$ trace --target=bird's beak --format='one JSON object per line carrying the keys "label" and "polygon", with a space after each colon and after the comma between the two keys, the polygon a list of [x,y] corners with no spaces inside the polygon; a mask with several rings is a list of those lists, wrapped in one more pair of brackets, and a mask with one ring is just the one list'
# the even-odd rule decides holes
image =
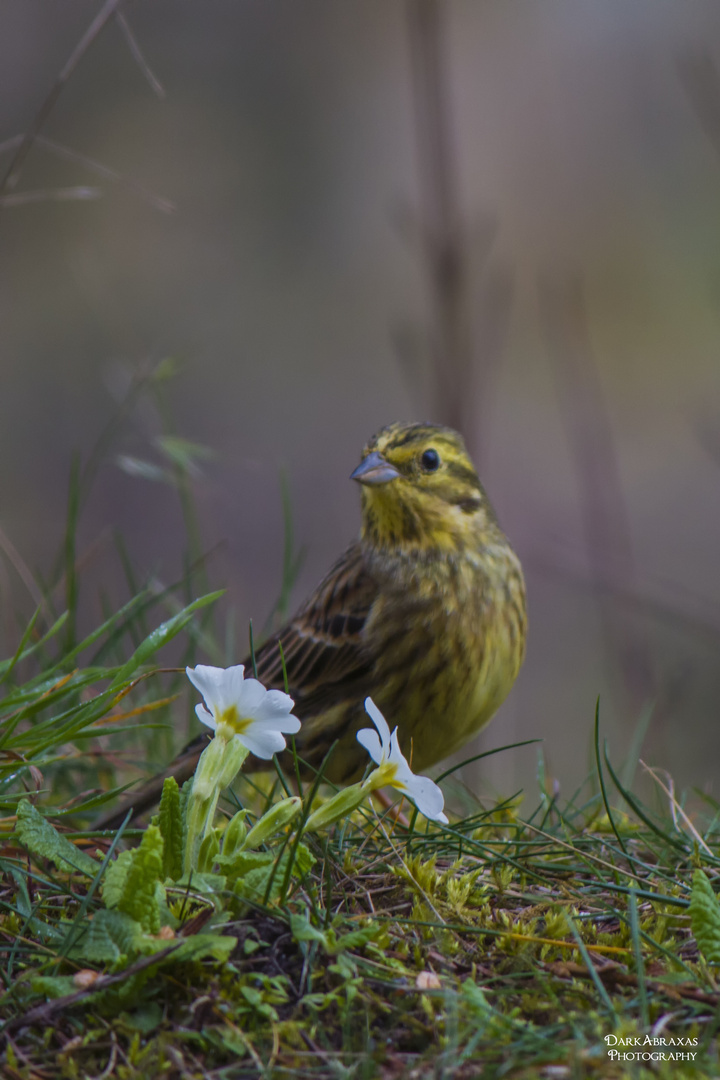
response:
{"label": "bird's beak", "polygon": [[383,458],[379,452],[372,452],[366,456],[357,468],[351,473],[350,478],[356,480],[360,483],[370,485],[380,485],[390,482],[401,475],[397,469]]}

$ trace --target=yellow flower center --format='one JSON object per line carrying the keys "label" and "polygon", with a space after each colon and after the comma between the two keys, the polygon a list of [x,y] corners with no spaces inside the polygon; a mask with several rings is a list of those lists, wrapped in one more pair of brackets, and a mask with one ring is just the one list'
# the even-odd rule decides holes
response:
{"label": "yellow flower center", "polygon": [[232,705],[228,708],[216,716],[217,723],[216,736],[228,741],[237,735],[242,735],[251,726],[253,722],[251,718],[241,718],[236,705]]}
{"label": "yellow flower center", "polygon": [[373,789],[385,786],[391,786],[401,790],[406,790],[406,785],[402,782],[397,780],[398,765],[385,760],[368,778],[367,785],[371,782]]}

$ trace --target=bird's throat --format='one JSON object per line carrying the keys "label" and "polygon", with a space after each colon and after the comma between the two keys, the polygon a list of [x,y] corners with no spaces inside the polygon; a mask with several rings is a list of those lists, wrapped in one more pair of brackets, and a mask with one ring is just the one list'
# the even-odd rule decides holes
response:
{"label": "bird's throat", "polygon": [[427,555],[433,554],[459,553],[468,547],[477,547],[482,541],[486,526],[488,537],[498,529],[488,521],[481,508],[469,513],[458,506],[449,505],[447,501],[426,497],[413,497],[413,492],[398,492],[394,483],[384,488],[363,491],[361,536],[364,543],[377,551],[385,551],[389,553]]}

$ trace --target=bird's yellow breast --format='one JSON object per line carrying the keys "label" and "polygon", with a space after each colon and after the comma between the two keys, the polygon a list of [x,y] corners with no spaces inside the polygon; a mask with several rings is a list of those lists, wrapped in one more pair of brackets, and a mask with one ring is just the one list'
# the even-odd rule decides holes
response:
{"label": "bird's yellow breast", "polygon": [[421,771],[461,747],[488,722],[507,695],[517,675],[524,656],[526,623],[524,582],[519,562],[502,534],[494,542],[453,557],[436,557],[431,563],[404,558],[378,568],[385,578],[378,603],[369,618],[366,633],[378,655],[378,685],[383,687],[376,702],[386,716],[391,727],[398,725],[401,745],[413,768]]}

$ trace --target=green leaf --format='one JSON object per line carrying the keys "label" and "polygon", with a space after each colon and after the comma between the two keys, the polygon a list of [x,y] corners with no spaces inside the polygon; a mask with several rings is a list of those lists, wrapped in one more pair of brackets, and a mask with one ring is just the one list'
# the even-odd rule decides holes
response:
{"label": "green leaf", "polygon": [[14,655],[9,662],[3,665],[4,670],[0,671],[0,683],[4,682],[11,674],[21,655],[24,653],[26,646],[32,635],[38,618],[42,609],[38,607],[33,614],[21,638]]}
{"label": "green leaf", "polygon": [[65,871],[69,869],[78,870],[94,879],[101,865],[59,833],[37,810],[26,798],[19,802],[17,809],[17,821],[15,833],[24,846],[35,856],[49,859],[60,869]]}
{"label": "green leaf", "polygon": [[[0,663],[0,674],[4,680],[7,676],[10,670],[18,663],[22,662],[38,650],[43,648],[46,643],[61,630],[67,621],[68,613],[64,612],[56,621],[44,636],[27,648],[23,648],[11,658]],[[27,630],[21,641],[26,642],[28,635]],[[34,618],[29,629],[31,630],[34,625]]]}
{"label": "green leaf", "polygon": [[163,839],[159,828],[151,824],[146,830],[140,846],[133,851],[122,853],[106,872],[103,897],[107,907],[118,909],[137,921],[147,932],[158,933],[161,923],[161,914],[165,906],[165,894],[161,882],[163,875]]}
{"label": "green leaf", "polygon": [[183,865],[183,817],[181,809],[180,792],[178,785],[174,777],[167,777],[164,781],[158,816],[158,821],[164,844],[163,851],[163,877],[176,880],[182,875]]}
{"label": "green leaf", "polygon": [[[126,913],[118,910],[99,910],[88,924],[87,932],[73,948],[71,955],[73,959],[112,965],[116,970],[134,961],[139,955],[148,955],[165,950],[173,942],[163,938],[155,937],[145,932],[139,922]],[[207,932],[183,938],[177,938],[174,950],[162,963],[175,963],[207,958],[223,961],[227,960],[237,943],[235,938],[211,932]]]}
{"label": "green leaf", "polygon": [[197,475],[199,471],[197,461],[210,460],[214,457],[214,453],[209,447],[175,436],[158,436],[155,441],[161,452],[175,465],[193,475]]}
{"label": "green leaf", "polygon": [[147,1035],[155,1031],[162,1021],[164,1012],[156,1001],[149,1001],[140,1008],[132,1011],[122,1013],[120,1019],[121,1024],[131,1030]]}
{"label": "green leaf", "polygon": [[104,878],[102,889],[102,895],[107,908],[117,907],[125,887],[128,872],[134,857],[134,850],[128,850],[120,853],[117,859],[109,865]]}
{"label": "green leaf", "polygon": [[[173,962],[180,961],[184,962],[209,958],[224,963],[229,957],[237,945],[237,939],[231,936],[209,933],[202,933],[184,938],[180,938],[178,948],[172,955]],[[161,942],[162,946],[167,946],[167,942]]]}
{"label": "green leaf", "polygon": [[30,981],[31,988],[34,993],[51,999],[59,998],[77,992],[78,988],[74,981],[72,976],[61,976],[57,977],[41,976],[33,976]]}
{"label": "green leaf", "polygon": [[[69,955],[73,958],[95,963],[107,963],[122,967],[129,957],[133,957],[142,951],[145,936],[139,923],[123,912],[101,909],[88,922],[86,931],[73,947]],[[158,942],[158,946],[166,946],[168,942]]]}
{"label": "green leaf", "polygon": [[383,934],[383,927],[375,922],[368,925],[349,932],[337,938],[334,951],[340,953],[344,951],[359,949],[379,937]]}
{"label": "green leaf", "polygon": [[232,817],[223,834],[222,843],[222,855],[217,860],[220,866],[230,862],[232,857],[238,849],[242,848],[248,831],[245,821],[248,809],[241,809]]}
{"label": "green leaf", "polygon": [[302,800],[296,796],[291,796],[273,805],[257,822],[247,835],[245,839],[244,845],[247,850],[252,850],[266,844],[268,840],[287,826],[302,809]]}
{"label": "green leaf", "polygon": [[116,688],[131,679],[136,670],[150,660],[156,652],[176,636],[188,623],[196,611],[214,602],[223,594],[223,589],[204,596],[194,601],[182,610],[152,631],[138,647],[127,662],[116,675],[111,685],[110,690]]}
{"label": "green leaf", "polygon": [[327,934],[312,925],[306,916],[297,914],[291,916],[290,926],[292,935],[295,941],[300,942],[316,942],[320,944],[327,953],[329,950],[329,943]]}
{"label": "green leaf", "polygon": [[297,942],[307,941],[319,943],[328,955],[340,955],[344,952],[361,948],[369,942],[381,936],[384,928],[374,922],[338,937],[335,928],[321,931],[311,923],[306,915],[291,915],[291,931],[294,938]]}
{"label": "green leaf", "polygon": [[130,476],[137,477],[155,482],[174,484],[174,477],[165,469],[148,461],[129,455],[117,455],[116,464]]}
{"label": "green leaf", "polygon": [[[234,856],[230,867],[226,867],[229,881],[234,883],[235,894],[257,903],[270,902],[280,899],[285,875],[288,869],[293,853],[285,849],[279,858],[275,852],[257,852],[241,851]],[[301,879],[314,864],[315,859],[305,845],[301,843],[297,849],[292,867],[292,875]],[[272,880],[270,891],[266,899],[266,892]]]}
{"label": "green leaf", "polygon": [[302,879],[312,868],[315,864],[316,860],[306,845],[301,842],[295,849],[292,872],[298,879]]}
{"label": "green leaf", "polygon": [[197,868],[200,873],[207,873],[212,872],[212,868],[220,849],[218,830],[212,829],[204,836],[201,842],[198,853],[197,862]]}
{"label": "green leaf", "polygon": [[706,960],[712,963],[720,963],[720,906],[707,876],[701,869],[697,869],[694,874],[689,909],[692,931],[699,948]]}
{"label": "green leaf", "polygon": [[493,1012],[492,1006],[489,1004],[481,987],[477,985],[473,979],[469,978],[463,982],[461,989],[462,994],[474,1012],[484,1019],[491,1016]]}
{"label": "green leaf", "polygon": [[226,888],[227,884],[227,879],[225,875],[210,873],[203,873],[193,870],[188,873],[184,873],[182,877],[175,882],[176,888],[188,888],[194,893],[199,893],[208,899],[219,898]]}

